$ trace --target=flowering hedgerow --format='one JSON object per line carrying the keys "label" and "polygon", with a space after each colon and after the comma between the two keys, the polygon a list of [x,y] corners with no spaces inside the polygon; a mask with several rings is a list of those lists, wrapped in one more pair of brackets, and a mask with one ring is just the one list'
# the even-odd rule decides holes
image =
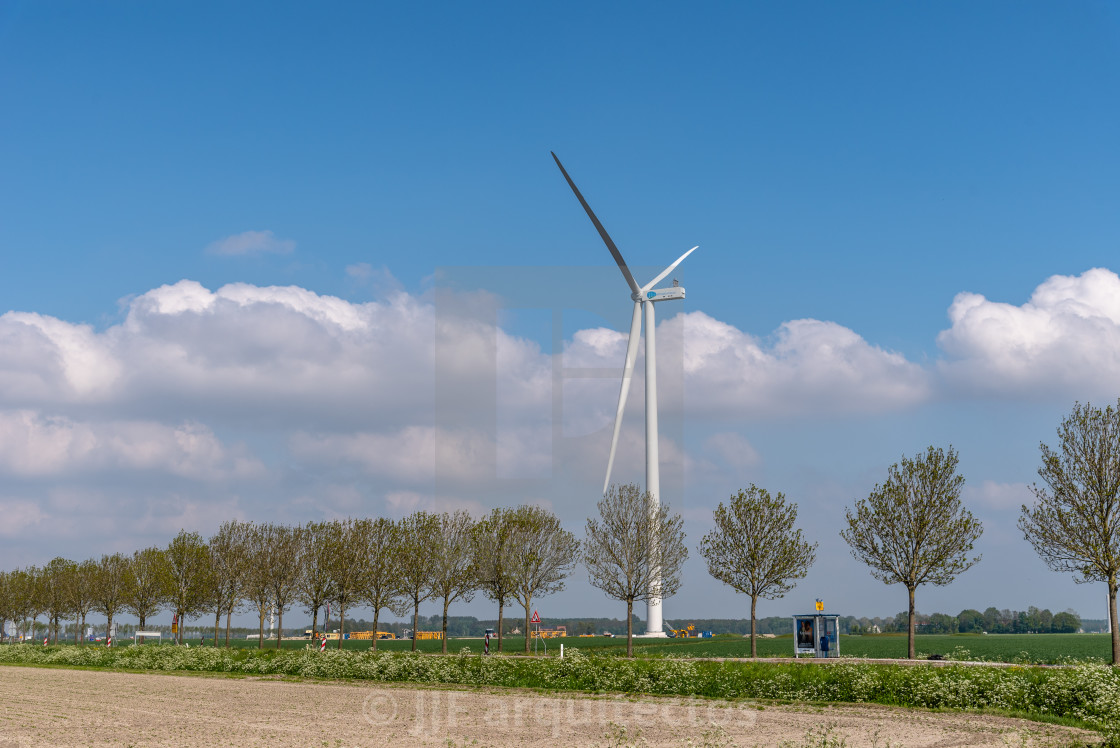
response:
{"label": "flowering hedgerow", "polygon": [[138,646],[117,648],[62,646],[51,647],[5,646],[0,647],[0,663],[99,667],[134,670],[222,672],[244,674],[278,674],[314,678],[539,688],[562,690],[763,699],[789,701],[860,702],[961,710],[990,708],[1036,715],[1076,718],[1105,732],[1113,744],[1120,745],[1120,670],[1099,664],[1082,664],[1061,668],[950,666],[930,667],[841,662],[825,665],[695,661],[671,658],[631,660],[608,656],[588,656],[573,648],[565,658],[482,657],[465,651],[455,658],[407,653],[297,650],[261,651],[159,646]]}

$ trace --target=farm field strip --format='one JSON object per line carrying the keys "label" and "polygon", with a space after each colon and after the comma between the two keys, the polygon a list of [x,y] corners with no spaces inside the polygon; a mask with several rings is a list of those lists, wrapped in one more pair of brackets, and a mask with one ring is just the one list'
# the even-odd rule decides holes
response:
{"label": "farm field strip", "polygon": [[553,745],[736,746],[810,745],[881,746],[1046,746],[1094,743],[1099,737],[1088,731],[989,715],[940,713],[866,705],[838,706],[781,706],[675,698],[558,696],[492,689],[481,692],[330,682],[293,682],[271,679],[122,673],[45,668],[5,667],[0,672],[0,697],[7,706],[0,720],[0,743],[29,748],[66,745],[95,746],[269,746],[397,746],[472,745],[504,748],[542,741]]}
{"label": "farm field strip", "polygon": [[[947,656],[956,652],[960,659],[1017,663],[1055,664],[1071,660],[1109,662],[1111,654],[1109,636],[1105,634],[995,634],[991,635],[920,635],[916,637],[916,650],[920,657],[932,654]],[[634,639],[635,653],[639,656],[672,656],[732,658],[750,657],[750,640],[739,636],[724,635],[709,639]],[[906,654],[906,635],[843,636],[839,637],[841,656],[874,659],[904,659]],[[569,652],[574,648],[589,652],[617,654],[625,653],[625,639],[600,637],[589,638],[570,637],[549,640],[546,649],[538,643],[537,654],[557,655],[561,642]],[[757,638],[758,656],[769,658],[792,656],[792,637],[787,635],[774,638]],[[475,637],[448,640],[448,653],[457,653],[465,646],[476,654],[482,651],[482,639]],[[377,643],[378,651],[402,652],[411,650],[411,640],[382,640]],[[504,639],[504,653],[520,654],[525,646],[523,636],[509,636]],[[343,650],[364,651],[370,649],[369,640],[343,640]],[[417,651],[429,653],[441,651],[441,641],[417,641]],[[284,640],[282,649],[304,649],[311,643],[298,640]],[[242,639],[231,642],[238,649],[257,649],[257,642]],[[275,641],[266,641],[265,650],[275,648]],[[337,641],[328,642],[328,651],[337,648]],[[491,652],[497,652],[496,640],[491,640]]]}

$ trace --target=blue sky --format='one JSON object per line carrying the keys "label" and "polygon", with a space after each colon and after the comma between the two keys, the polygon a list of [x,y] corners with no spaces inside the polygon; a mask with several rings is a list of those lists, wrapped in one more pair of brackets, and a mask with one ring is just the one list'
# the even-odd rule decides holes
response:
{"label": "blue sky", "polygon": [[[905,593],[875,581],[848,556],[835,523],[903,455],[951,442],[960,450],[970,506],[985,522],[984,561],[949,588],[919,591],[920,610],[1041,606],[1103,618],[1104,591],[1047,571],[1013,527],[1045,441],[1076,400],[1110,401],[1120,395],[1117,235],[1120,12],[1107,3],[769,4],[427,4],[25,3],[0,2],[0,354],[0,503],[9,518],[0,558],[5,567],[164,542],[180,526],[209,534],[224,517],[296,520],[541,500],[579,532],[597,497],[616,394],[614,379],[565,383],[560,427],[552,425],[553,314],[559,315],[566,367],[620,366],[629,309],[623,280],[548,155],[558,153],[630,263],[650,275],[697,243],[678,273],[689,299],[659,307],[666,494],[685,513],[694,549],[715,503],[752,481],[797,500],[823,560],[787,599],[763,604],[763,615],[795,613],[820,595],[839,611],[887,615],[905,607]],[[685,588],[664,614],[742,615],[746,603],[710,580],[694,552]],[[641,479],[641,382],[632,393],[619,478]],[[577,575],[569,591],[546,603],[597,615],[619,612]]]}

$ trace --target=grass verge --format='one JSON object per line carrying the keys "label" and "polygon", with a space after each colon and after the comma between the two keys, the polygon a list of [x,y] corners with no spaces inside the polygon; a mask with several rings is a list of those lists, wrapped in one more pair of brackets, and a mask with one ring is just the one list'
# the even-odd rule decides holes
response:
{"label": "grass verge", "polygon": [[865,703],[950,710],[988,710],[1050,721],[1073,721],[1102,732],[1108,745],[1120,748],[1120,672],[1102,664],[1084,664],[1062,669],[1024,667],[990,668],[961,665],[933,668],[847,662],[811,667],[793,663],[691,661],[673,658],[630,660],[586,654],[571,648],[565,658],[530,659],[472,655],[466,647],[457,657],[429,657],[404,653],[293,650],[267,651],[172,647],[125,647],[117,649],[65,646],[50,647],[0,646],[0,663],[104,668],[118,670],[177,671],[416,683],[434,685],[491,686],[599,693],[623,693],[761,700],[782,702]]}

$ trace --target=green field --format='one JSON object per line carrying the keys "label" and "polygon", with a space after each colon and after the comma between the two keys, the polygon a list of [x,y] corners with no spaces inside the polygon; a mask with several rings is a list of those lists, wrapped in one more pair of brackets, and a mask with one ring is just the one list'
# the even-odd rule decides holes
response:
{"label": "green field", "polygon": [[[1111,656],[1110,639],[1107,634],[1005,634],[1001,635],[920,635],[916,637],[916,650],[920,658],[933,654],[964,656],[962,650],[967,650],[969,659],[990,661],[1049,664],[1069,660],[1108,662]],[[750,657],[750,639],[738,636],[724,635],[709,639],[634,639],[635,654],[640,657]],[[871,635],[867,636],[840,636],[841,656],[879,658],[906,658],[907,642],[906,635]],[[572,638],[547,640],[548,655],[558,654],[561,642],[569,652],[573,647],[608,654],[625,654],[625,637],[608,638],[604,637]],[[773,638],[758,638],[757,643],[759,657],[788,657],[793,655],[792,635]],[[448,652],[457,653],[465,646],[476,654],[483,650],[483,640],[475,639],[449,639]],[[377,649],[388,651],[409,651],[412,645],[410,640],[381,640]],[[512,654],[523,652],[524,639],[518,635],[504,638],[504,652]],[[441,651],[441,641],[417,641],[417,650],[428,653]],[[345,650],[368,650],[370,641],[345,640],[342,645]],[[257,641],[241,639],[230,642],[239,649],[256,649]],[[284,649],[303,649],[309,643],[302,641],[284,641]],[[275,641],[265,642],[265,649],[275,648]],[[538,641],[537,652],[543,655],[545,648]],[[496,639],[491,641],[491,651],[497,651]],[[336,642],[328,642],[328,648],[338,648]]]}

